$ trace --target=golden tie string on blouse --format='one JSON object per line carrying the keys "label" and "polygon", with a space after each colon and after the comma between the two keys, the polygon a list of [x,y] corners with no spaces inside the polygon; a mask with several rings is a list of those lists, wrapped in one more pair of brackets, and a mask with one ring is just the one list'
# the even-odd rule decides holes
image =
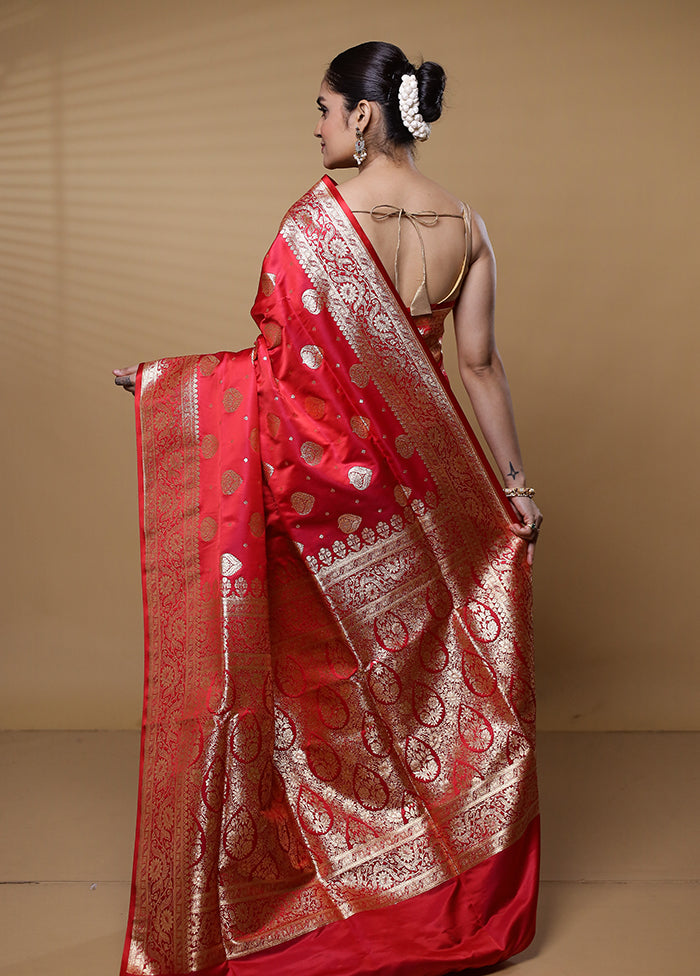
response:
{"label": "golden tie string on blouse", "polygon": [[415,229],[420,245],[423,271],[422,279],[409,307],[412,316],[431,315],[432,309],[427,290],[427,272],[424,240],[419,226],[431,227],[436,225],[440,217],[447,217],[463,219],[465,223],[466,246],[464,259],[460,273],[455,284],[443,301],[447,301],[455,292],[461,283],[470,258],[471,246],[471,216],[467,222],[467,211],[463,210],[461,214],[444,214],[429,210],[412,212],[394,205],[383,204],[374,206],[370,211],[358,210],[352,212],[367,214],[377,220],[385,220],[393,217],[397,217],[397,239],[394,266],[394,286],[399,292],[399,275],[398,264],[401,239],[401,219],[406,218]]}

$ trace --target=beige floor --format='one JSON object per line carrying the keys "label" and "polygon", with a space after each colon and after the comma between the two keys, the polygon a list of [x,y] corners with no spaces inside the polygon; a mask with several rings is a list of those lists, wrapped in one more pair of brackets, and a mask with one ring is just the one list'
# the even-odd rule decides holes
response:
{"label": "beige floor", "polygon": [[[700,805],[700,733],[566,734],[550,733],[539,736],[544,842],[539,934],[533,947],[501,969],[516,976],[691,976],[700,972],[700,847],[697,812]],[[115,976],[118,969],[127,910],[138,758],[138,736],[127,732],[17,732],[0,734],[0,976]]]}

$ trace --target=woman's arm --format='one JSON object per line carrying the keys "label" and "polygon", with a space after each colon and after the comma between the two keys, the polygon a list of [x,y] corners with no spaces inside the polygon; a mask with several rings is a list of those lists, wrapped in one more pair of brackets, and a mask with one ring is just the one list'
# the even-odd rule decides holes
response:
{"label": "woman's arm", "polygon": [[[480,427],[501,473],[506,488],[524,487],[527,483],[518,441],[509,386],[495,342],[494,325],[496,266],[493,252],[484,223],[478,214],[473,213],[474,257],[454,311],[459,371]],[[517,536],[528,540],[528,562],[532,562],[542,516],[534,501],[527,497],[516,497],[511,500],[522,518],[522,524],[514,523],[510,527]]]}

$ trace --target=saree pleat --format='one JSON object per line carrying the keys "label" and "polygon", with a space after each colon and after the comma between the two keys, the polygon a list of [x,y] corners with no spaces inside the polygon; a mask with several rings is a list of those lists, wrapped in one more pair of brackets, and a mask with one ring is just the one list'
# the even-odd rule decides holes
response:
{"label": "saree pleat", "polygon": [[290,209],[264,263],[253,315],[262,332],[253,350],[161,361],[141,368],[137,393],[147,658],[138,824],[130,916],[122,973],[148,976],[260,974],[273,964],[278,974],[443,973],[462,965],[491,965],[525,946],[533,933],[538,850],[530,591],[524,544],[509,532],[509,508],[434,360],[333,183],[326,177]]}

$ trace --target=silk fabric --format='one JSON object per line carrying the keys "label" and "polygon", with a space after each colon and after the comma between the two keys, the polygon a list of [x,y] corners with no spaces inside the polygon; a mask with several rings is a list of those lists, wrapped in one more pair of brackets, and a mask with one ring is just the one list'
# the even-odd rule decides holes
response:
{"label": "silk fabric", "polygon": [[326,177],[290,209],[265,260],[253,314],[261,333],[253,350],[158,361],[141,367],[137,386],[146,666],[139,809],[129,925],[121,973],[143,976],[262,974],[435,976],[466,966],[493,965],[525,946],[533,935],[538,853],[530,574],[523,542],[510,534],[511,511],[430,350],[333,182]]}

